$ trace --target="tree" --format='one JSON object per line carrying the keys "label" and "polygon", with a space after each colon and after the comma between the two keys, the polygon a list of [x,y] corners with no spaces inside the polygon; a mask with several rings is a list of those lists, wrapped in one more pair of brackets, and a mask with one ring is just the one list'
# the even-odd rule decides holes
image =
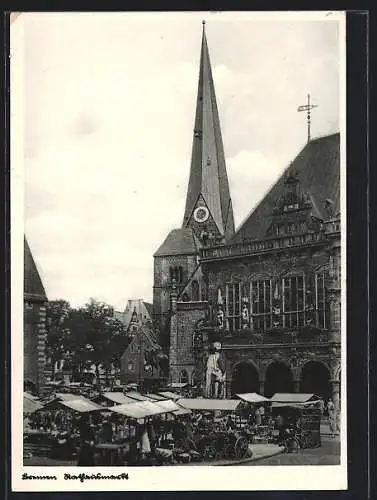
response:
{"label": "tree", "polygon": [[49,301],[47,305],[46,315],[47,331],[47,348],[51,358],[52,368],[52,379],[55,375],[55,363],[63,359],[65,354],[69,347],[70,339],[69,319],[71,310],[70,303],[62,299],[59,300]]}
{"label": "tree", "polygon": [[73,363],[78,366],[78,371],[82,373],[83,368],[88,366],[94,364],[96,373],[97,384],[99,384],[101,366],[105,370],[105,374],[107,379],[114,362],[118,360],[122,344],[124,345],[128,340],[122,323],[113,317],[113,311],[112,307],[105,303],[90,299],[88,303],[84,306],[71,312],[70,324],[72,343],[73,359]]}

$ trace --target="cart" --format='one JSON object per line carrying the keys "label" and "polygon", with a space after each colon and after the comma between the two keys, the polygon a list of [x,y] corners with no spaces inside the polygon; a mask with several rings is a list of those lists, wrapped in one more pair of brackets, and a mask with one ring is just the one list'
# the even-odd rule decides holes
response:
{"label": "cart", "polygon": [[206,434],[196,433],[193,440],[186,439],[181,445],[188,451],[198,452],[206,460],[240,459],[245,458],[248,452],[249,442],[248,438],[240,432],[236,431],[231,431],[215,430]]}

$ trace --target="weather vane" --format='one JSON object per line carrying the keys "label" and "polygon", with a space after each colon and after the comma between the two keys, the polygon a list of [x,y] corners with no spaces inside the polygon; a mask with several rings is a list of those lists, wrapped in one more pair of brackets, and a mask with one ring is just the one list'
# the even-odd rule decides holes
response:
{"label": "weather vane", "polygon": [[308,94],[307,97],[307,103],[306,105],[302,105],[298,107],[297,111],[300,112],[306,111],[307,113],[307,130],[308,134],[307,141],[310,142],[311,136],[310,131],[311,133],[311,110],[319,106],[311,104],[310,99],[310,94]]}

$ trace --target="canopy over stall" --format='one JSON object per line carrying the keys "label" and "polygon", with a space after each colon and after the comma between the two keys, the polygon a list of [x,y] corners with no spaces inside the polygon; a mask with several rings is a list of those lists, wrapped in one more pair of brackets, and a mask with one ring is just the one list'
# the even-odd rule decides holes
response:
{"label": "canopy over stall", "polygon": [[24,395],[23,402],[23,413],[33,413],[38,410],[42,408],[44,406],[41,402],[34,398],[33,399],[28,397]]}
{"label": "canopy over stall", "polygon": [[318,407],[320,406],[320,400],[314,400],[312,401],[295,403],[285,402],[272,402],[271,407],[274,408],[278,408],[287,407],[291,408],[302,409]]}
{"label": "canopy over stall", "polygon": [[61,401],[61,404],[80,413],[84,413],[101,410],[103,411],[104,409],[103,407],[89,400],[85,400],[83,397],[82,399],[78,399],[66,401]]}
{"label": "canopy over stall", "polygon": [[177,400],[184,398],[184,397],[182,394],[176,393],[169,391],[165,391],[157,393],[162,396],[166,399]]}
{"label": "canopy over stall", "polygon": [[251,393],[236,394],[237,397],[243,401],[250,403],[259,403],[270,402],[270,399],[263,396],[255,392]]}
{"label": "canopy over stall", "polygon": [[183,398],[178,400],[178,405],[191,410],[219,411],[232,411],[236,410],[241,403],[241,400],[231,399],[204,399],[199,398],[195,399]]}
{"label": "canopy over stall", "polygon": [[179,410],[172,411],[174,412],[171,412],[175,415],[179,416],[188,415],[192,413],[190,409],[181,407]]}
{"label": "canopy over stall", "polygon": [[157,405],[164,409],[165,411],[170,413],[170,412],[174,413],[178,411],[182,410],[182,407],[175,403],[174,401],[170,400],[165,400],[163,401],[159,401],[155,403]]}
{"label": "canopy over stall", "polygon": [[167,412],[166,410],[160,406],[154,403],[147,401],[140,401],[132,403],[129,404],[117,405],[109,408],[109,410],[125,416],[131,418],[138,419],[142,419],[151,416],[159,415]]}
{"label": "canopy over stall", "polygon": [[103,397],[109,401],[119,404],[130,404],[135,402],[135,399],[133,399],[125,395],[120,392],[105,392],[104,394],[103,392]]}
{"label": "canopy over stall", "polygon": [[160,394],[150,393],[148,393],[147,396],[155,401],[161,401],[169,399],[172,399],[167,397]]}
{"label": "canopy over stall", "polygon": [[183,389],[185,388],[190,384],[186,383],[178,382],[169,383],[167,387],[173,389]]}
{"label": "canopy over stall", "polygon": [[306,393],[275,393],[269,400],[274,403],[278,402],[279,403],[305,403],[311,401],[319,400],[318,396],[314,394]]}
{"label": "canopy over stall", "polygon": [[55,393],[55,397],[60,400],[63,401],[76,400],[81,399],[85,399],[83,400],[87,399],[83,396],[71,393]]}
{"label": "canopy over stall", "polygon": [[126,392],[126,396],[136,401],[148,401],[152,402],[155,400],[151,397],[147,396],[135,391],[128,391],[130,392]]}

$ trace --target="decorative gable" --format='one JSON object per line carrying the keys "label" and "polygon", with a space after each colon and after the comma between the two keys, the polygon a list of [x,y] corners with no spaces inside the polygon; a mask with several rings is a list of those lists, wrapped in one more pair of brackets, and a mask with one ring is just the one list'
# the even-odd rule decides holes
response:
{"label": "decorative gable", "polygon": [[299,177],[297,172],[292,168],[288,170],[281,195],[275,201],[275,205],[270,216],[270,224],[266,232],[266,237],[278,237],[306,233],[321,230],[322,220],[310,195],[301,189]]}

